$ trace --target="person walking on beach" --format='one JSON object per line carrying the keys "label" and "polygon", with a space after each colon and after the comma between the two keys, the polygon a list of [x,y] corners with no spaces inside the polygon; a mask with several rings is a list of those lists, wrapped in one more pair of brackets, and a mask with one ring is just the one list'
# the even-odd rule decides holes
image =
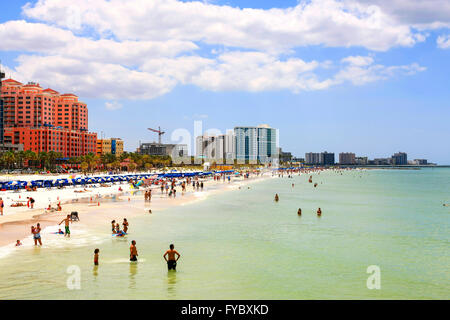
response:
{"label": "person walking on beach", "polygon": [[3,215],[4,202],[2,198],[0,196],[0,215]]}
{"label": "person walking on beach", "polygon": [[64,221],[65,223],[65,228],[64,237],[70,237],[70,231],[69,224],[71,221],[71,219],[70,215],[66,215],[68,216],[60,222],[59,225],[61,225]]}
{"label": "person walking on beach", "polygon": [[136,242],[135,240],[132,240],[130,248],[130,261],[137,261],[138,251],[137,253]]}
{"label": "person walking on beach", "polygon": [[123,230],[126,234],[128,229],[129,224],[126,218],[124,218],[123,223]]}
{"label": "person walking on beach", "polygon": [[38,242],[42,246],[41,238],[40,234],[41,228],[39,222],[36,227],[36,229],[33,225],[31,228],[31,233],[33,234],[33,238],[36,246]]}
{"label": "person walking on beach", "polygon": [[32,210],[34,208],[34,204],[35,200],[31,197],[29,197],[30,207]]}
{"label": "person walking on beach", "polygon": [[100,251],[97,247],[94,251],[94,265],[97,266],[98,266],[99,258],[99,251]]}
{"label": "person walking on beach", "polygon": [[[181,255],[174,249],[174,245],[170,243],[169,250],[167,250],[163,256],[166,261],[168,266],[168,270],[174,269],[172,270],[176,271],[177,260],[179,259]],[[167,257],[168,255],[168,259]]]}

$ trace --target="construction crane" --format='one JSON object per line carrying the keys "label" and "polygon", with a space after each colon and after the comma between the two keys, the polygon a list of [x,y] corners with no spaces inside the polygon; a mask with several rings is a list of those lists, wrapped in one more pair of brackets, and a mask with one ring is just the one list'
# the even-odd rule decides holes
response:
{"label": "construction crane", "polygon": [[160,130],[162,129],[159,127],[158,126],[158,130],[150,128],[147,129],[153,132],[158,133],[158,139],[160,145],[161,143],[161,138],[164,133],[165,135],[165,132]]}

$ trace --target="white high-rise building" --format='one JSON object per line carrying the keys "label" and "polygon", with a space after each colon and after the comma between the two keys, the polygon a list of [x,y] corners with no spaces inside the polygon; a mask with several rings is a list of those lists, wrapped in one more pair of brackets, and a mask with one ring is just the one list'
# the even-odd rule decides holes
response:
{"label": "white high-rise building", "polygon": [[261,163],[268,163],[273,161],[278,158],[277,147],[277,133],[275,129],[267,125],[260,125],[257,127],[248,127],[240,126],[234,128],[235,140],[235,149],[236,159],[239,161],[258,161]]}
{"label": "white high-rise building", "polygon": [[196,137],[196,157],[204,159],[213,160],[224,163],[228,160],[234,159],[234,137],[232,132],[225,135],[206,135]]}

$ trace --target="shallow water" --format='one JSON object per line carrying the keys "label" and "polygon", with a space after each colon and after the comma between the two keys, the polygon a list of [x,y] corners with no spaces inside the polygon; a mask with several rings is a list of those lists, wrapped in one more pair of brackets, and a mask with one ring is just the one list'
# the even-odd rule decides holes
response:
{"label": "shallow water", "polygon": [[[307,175],[271,179],[251,184],[240,189],[212,195],[205,200],[130,219],[130,233],[124,240],[111,237],[109,220],[102,229],[91,229],[80,223],[73,228],[71,240],[55,235],[45,235],[44,248],[19,248],[0,260],[0,299],[299,299],[450,299],[449,207],[444,207],[442,203],[450,203],[450,169],[424,169],[419,170],[374,170],[339,173],[328,172],[313,176],[313,181],[319,183],[316,189],[308,181]],[[176,273],[167,271],[162,255],[171,242],[181,254]],[[369,290],[365,284],[369,275],[366,271],[369,265],[379,266],[381,271],[381,290]],[[81,273],[81,290],[69,290],[66,283],[69,278],[67,268],[72,265],[79,266]],[[128,262],[129,241],[136,240],[140,261],[136,264]],[[100,247],[100,267],[93,267],[93,250]],[[118,220],[127,215],[117,202]],[[324,214],[319,219],[315,213],[319,206]],[[275,193],[279,193],[280,201],[276,204],[273,199]],[[304,214],[300,217],[296,214],[299,206]],[[142,202],[136,202],[136,206],[144,206]]]}

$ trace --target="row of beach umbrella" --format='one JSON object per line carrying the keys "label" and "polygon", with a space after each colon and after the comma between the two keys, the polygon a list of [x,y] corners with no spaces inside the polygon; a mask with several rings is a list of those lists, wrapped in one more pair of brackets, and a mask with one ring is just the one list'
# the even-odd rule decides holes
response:
{"label": "row of beach umbrella", "polygon": [[198,177],[207,176],[218,173],[229,174],[234,172],[234,170],[227,170],[223,171],[195,172],[175,172],[155,174],[141,174],[119,175],[115,175],[91,177],[66,178],[53,180],[42,180],[22,181],[18,180],[14,181],[0,182],[0,190],[13,190],[24,189],[28,187],[33,188],[42,188],[63,187],[73,185],[75,186],[92,184],[122,182],[127,182],[145,179],[150,179],[157,180],[167,178]]}

